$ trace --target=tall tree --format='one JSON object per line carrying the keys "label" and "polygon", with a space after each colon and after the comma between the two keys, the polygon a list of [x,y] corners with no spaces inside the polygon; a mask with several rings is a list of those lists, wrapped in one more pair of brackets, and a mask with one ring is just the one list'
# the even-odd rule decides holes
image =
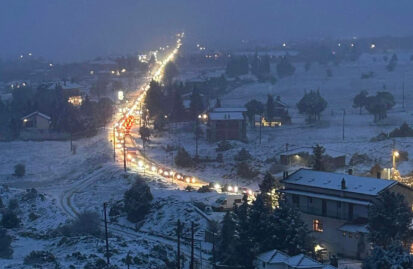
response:
{"label": "tall tree", "polygon": [[385,191],[379,195],[377,202],[369,209],[369,220],[368,224],[369,234],[369,240],[375,245],[386,248],[395,242],[401,242],[405,245],[410,245],[413,241],[413,230],[411,229],[411,225],[413,217],[413,213],[409,207],[401,194]]}
{"label": "tall tree", "polygon": [[193,119],[197,119],[198,115],[202,113],[204,109],[203,101],[198,89],[196,88],[194,88],[192,92],[190,103],[190,108],[191,118]]}
{"label": "tall tree", "polygon": [[246,113],[248,118],[250,122],[250,125],[255,126],[253,123],[254,123],[254,119],[255,115],[262,115],[264,111],[264,105],[260,102],[254,99],[245,104],[247,111]]}
{"label": "tall tree", "polygon": [[319,91],[310,91],[309,93],[305,93],[301,100],[297,103],[297,107],[300,113],[303,113],[308,115],[308,119],[310,122],[314,120],[319,120],[321,112],[324,111],[327,106],[327,101],[320,95]]}
{"label": "tall tree", "polygon": [[268,120],[271,121],[275,115],[275,108],[274,99],[272,95],[268,95],[267,97],[266,110],[266,115]]}
{"label": "tall tree", "polygon": [[279,193],[278,194],[279,185],[275,178],[274,178],[270,172],[267,172],[264,177],[263,181],[259,184],[260,191],[265,204],[267,206],[272,209],[274,209],[278,207]]}
{"label": "tall tree", "polygon": [[313,169],[319,171],[324,171],[324,165],[322,159],[323,159],[323,155],[326,149],[318,144],[313,147],[313,153],[314,157],[313,164]]}
{"label": "tall tree", "polygon": [[238,244],[237,243],[236,228],[236,224],[233,217],[233,213],[227,212],[225,215],[221,224],[222,227],[219,236],[219,241],[217,247],[217,257],[221,264],[228,265],[238,265],[237,252],[236,248]]}
{"label": "tall tree", "polygon": [[354,97],[353,102],[353,107],[355,108],[359,108],[359,112],[361,116],[362,113],[362,108],[366,106],[367,102],[367,98],[368,92],[366,90],[362,90],[361,92]]}
{"label": "tall tree", "polygon": [[163,79],[166,85],[172,83],[174,77],[176,77],[179,73],[178,69],[175,63],[171,61],[167,63],[165,67]]}

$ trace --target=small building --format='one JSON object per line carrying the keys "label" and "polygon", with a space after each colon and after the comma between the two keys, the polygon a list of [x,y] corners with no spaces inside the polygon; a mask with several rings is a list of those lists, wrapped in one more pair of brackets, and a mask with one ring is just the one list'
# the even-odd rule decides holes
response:
{"label": "small building", "polygon": [[40,130],[48,130],[50,126],[51,121],[50,117],[44,114],[37,111],[34,112],[29,114],[21,118],[23,128],[37,129]]}
{"label": "small building", "polygon": [[373,204],[377,202],[377,198],[382,192],[387,191],[399,193],[404,196],[406,201],[410,207],[413,205],[413,190],[409,187],[397,181],[335,173],[316,171],[308,169],[300,169],[290,175],[286,175],[282,181],[284,188],[282,191],[286,197],[287,203],[296,208],[300,211],[302,219],[306,224],[312,230],[312,234],[318,244],[317,247],[321,254],[327,257],[334,255],[338,255],[355,258],[362,258],[367,255],[369,247],[369,243],[367,242],[368,232],[367,226],[369,207]]}
{"label": "small building", "polygon": [[322,264],[315,260],[303,254],[296,255],[291,257],[284,253],[278,250],[270,250],[272,251],[265,252],[258,255],[254,261],[254,267],[257,269],[336,269],[336,267],[329,265]]}
{"label": "small building", "polygon": [[288,105],[285,103],[281,101],[280,96],[277,96],[275,100],[274,101],[274,105],[273,110],[274,114],[271,118],[266,115],[266,114],[263,116],[259,115],[255,115],[255,126],[259,126],[261,125],[265,127],[277,127],[281,126],[285,124],[290,124],[291,122],[291,117],[289,116],[288,109]]}
{"label": "small building", "polygon": [[214,142],[224,140],[235,140],[246,141],[246,120],[245,115],[242,109],[236,108],[216,108],[208,114],[207,132],[207,136],[209,141]]}

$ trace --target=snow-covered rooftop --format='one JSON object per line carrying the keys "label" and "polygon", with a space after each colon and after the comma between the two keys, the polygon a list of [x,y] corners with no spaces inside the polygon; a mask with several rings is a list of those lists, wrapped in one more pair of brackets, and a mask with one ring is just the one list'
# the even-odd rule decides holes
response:
{"label": "snow-covered rooftop", "polygon": [[33,112],[21,118],[22,120],[28,118],[33,117],[31,116],[37,115],[44,118],[48,120],[50,120],[52,119],[48,116],[44,114],[37,111],[36,111],[34,112]]}
{"label": "snow-covered rooftop", "polygon": [[[318,171],[307,169],[299,169],[294,173],[287,177],[283,182],[291,184],[294,184],[311,187],[349,192],[375,196],[379,194],[380,192],[397,183],[397,181],[391,180],[386,180],[368,177],[361,177],[352,175],[336,173]],[[342,190],[341,185],[342,179],[346,180],[345,181],[346,188]]]}
{"label": "snow-covered rooftop", "polygon": [[215,112],[245,112],[248,110],[244,107],[218,107],[220,108],[216,108],[212,111]]}
{"label": "snow-covered rooftop", "polygon": [[339,230],[344,232],[359,233],[368,233],[367,225],[365,224],[361,225],[351,224],[345,224],[339,228]]}
{"label": "snow-covered rooftop", "polygon": [[328,265],[324,265],[303,254],[299,254],[291,257],[284,253],[278,250],[274,249],[275,250],[268,251],[258,255],[256,259],[268,264],[280,264],[280,263],[288,265],[288,268],[315,269],[335,269],[335,267]]}
{"label": "snow-covered rooftop", "polygon": [[224,113],[213,112],[209,113],[209,119],[212,120],[243,120],[244,118],[243,114],[240,112],[234,112]]}
{"label": "snow-covered rooftop", "polygon": [[300,195],[316,198],[330,200],[336,201],[349,203],[363,205],[367,206],[371,204],[368,202],[355,199],[346,198],[337,196],[321,194],[310,192],[301,191],[289,190],[284,190],[281,192],[286,193]]}

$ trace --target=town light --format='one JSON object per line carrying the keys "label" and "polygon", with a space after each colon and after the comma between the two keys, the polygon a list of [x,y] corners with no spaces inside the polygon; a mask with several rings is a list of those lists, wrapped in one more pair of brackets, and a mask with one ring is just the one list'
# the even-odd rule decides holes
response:
{"label": "town light", "polygon": [[371,44],[370,47],[372,49],[373,49],[377,46],[375,44]]}
{"label": "town light", "polygon": [[124,98],[124,92],[121,90],[119,90],[117,95],[118,99],[118,100],[122,101]]}
{"label": "town light", "polygon": [[399,157],[399,152],[398,151],[394,151],[393,154],[395,157]]}

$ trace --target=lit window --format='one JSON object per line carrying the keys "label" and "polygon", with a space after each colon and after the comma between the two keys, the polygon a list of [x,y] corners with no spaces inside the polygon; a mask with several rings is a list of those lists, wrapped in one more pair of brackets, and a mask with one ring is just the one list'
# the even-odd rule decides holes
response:
{"label": "lit window", "polygon": [[346,237],[346,232],[343,232],[342,235],[344,237]]}
{"label": "lit window", "polygon": [[413,256],[413,242],[410,247],[410,254],[412,254]]}
{"label": "lit window", "polygon": [[319,232],[323,232],[323,225],[321,221],[317,219],[313,220],[313,231]]}

